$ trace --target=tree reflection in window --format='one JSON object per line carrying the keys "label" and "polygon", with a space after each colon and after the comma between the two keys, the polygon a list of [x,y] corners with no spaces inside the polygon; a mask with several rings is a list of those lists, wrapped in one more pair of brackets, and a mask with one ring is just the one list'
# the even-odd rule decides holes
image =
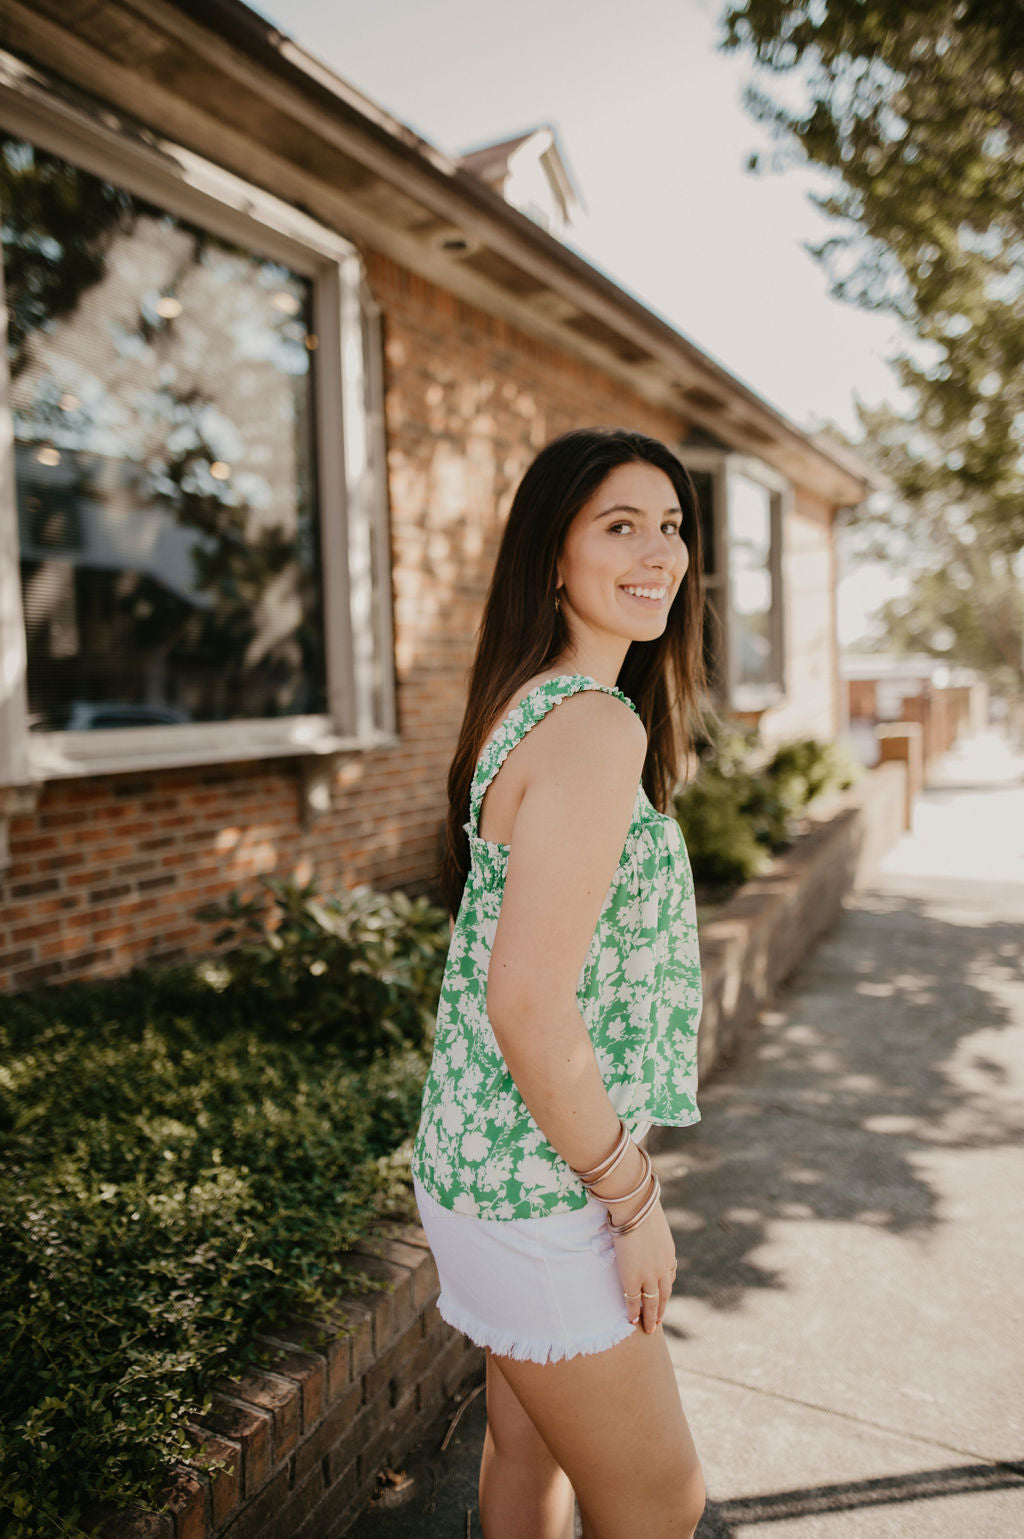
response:
{"label": "tree reflection in window", "polygon": [[314,468],[312,282],[284,265],[229,242],[13,136],[0,134],[0,235],[3,251],[31,722],[36,729],[173,721],[214,721],[322,712],[326,706],[319,526]]}

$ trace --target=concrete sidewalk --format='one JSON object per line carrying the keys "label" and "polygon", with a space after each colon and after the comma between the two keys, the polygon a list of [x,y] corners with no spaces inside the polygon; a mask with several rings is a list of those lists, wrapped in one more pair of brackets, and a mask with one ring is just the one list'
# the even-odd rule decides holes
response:
{"label": "concrete sidewalk", "polygon": [[[955,748],[917,804],[914,831],[891,850],[870,888],[852,897],[838,925],[797,973],[741,1057],[701,1092],[702,1123],[658,1134],[656,1164],[677,1242],[680,1272],[663,1324],[708,1485],[709,1501],[698,1539],[1000,1539],[1024,1532],[1024,762],[990,736]],[[370,1508],[352,1532],[356,1539],[480,1537],[475,1488],[485,1415],[482,1393],[468,1406],[443,1455],[438,1448],[455,1408],[405,1467],[414,1478],[400,1506]]]}

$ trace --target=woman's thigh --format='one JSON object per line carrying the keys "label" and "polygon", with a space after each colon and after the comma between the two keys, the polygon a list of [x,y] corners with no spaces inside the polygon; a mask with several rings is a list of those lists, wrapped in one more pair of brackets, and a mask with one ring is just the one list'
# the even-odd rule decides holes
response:
{"label": "woman's thigh", "polygon": [[499,1454],[516,1462],[535,1466],[539,1475],[555,1469],[555,1461],[547,1446],[504,1373],[500,1372],[499,1361],[490,1348],[486,1348],[486,1401],[488,1429]]}
{"label": "woman's thigh", "polygon": [[494,1355],[490,1359],[506,1378],[521,1406],[575,1489],[587,1539],[629,1539],[642,1532],[646,1539],[680,1539],[693,1531],[705,1500],[700,1464],[684,1412],[662,1327],[649,1334],[637,1329],[629,1338],[606,1350],[542,1364]]}

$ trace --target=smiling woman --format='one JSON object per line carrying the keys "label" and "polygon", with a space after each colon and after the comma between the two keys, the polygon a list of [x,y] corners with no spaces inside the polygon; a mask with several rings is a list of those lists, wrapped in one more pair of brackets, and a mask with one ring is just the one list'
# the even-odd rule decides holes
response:
{"label": "smiling woman", "polygon": [[688,568],[690,557],[682,532],[683,514],[672,482],[664,470],[651,463],[633,461],[615,467],[608,473],[592,508],[569,528],[558,564],[558,590],[560,604],[569,606],[566,612],[582,619],[588,604],[597,603],[599,588],[612,584],[630,610],[662,615],[669,609]]}
{"label": "smiling woman", "polygon": [[486,1539],[570,1539],[575,1495],[589,1536],[617,1539],[639,1532],[662,1539],[692,1536],[703,1505],[703,1481],[660,1326],[675,1273],[674,1246],[650,1158],[639,1145],[651,1123],[686,1127],[696,1121],[696,1032],[702,1001],[692,877],[679,824],[665,812],[702,683],[700,525],[693,484],[670,450],[642,434],[618,429],[579,429],[547,445],[527,471],[513,500],[488,596],[460,740],[450,769],[448,840],[441,885],[453,924],[412,1166],[417,1202],[440,1277],[439,1313],[487,1350],[488,1427],[480,1473],[480,1510]]}

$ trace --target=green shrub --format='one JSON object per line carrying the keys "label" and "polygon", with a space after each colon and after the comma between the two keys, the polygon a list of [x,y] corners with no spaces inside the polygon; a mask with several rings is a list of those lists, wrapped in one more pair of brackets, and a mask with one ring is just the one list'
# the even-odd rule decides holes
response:
{"label": "green shrub", "polygon": [[861,769],[846,750],[833,743],[807,739],[781,746],[766,764],[762,764],[757,732],[720,719],[714,724],[701,748],[701,766],[695,779],[674,798],[674,810],[683,831],[696,883],[711,890],[732,888],[762,873],[775,855],[793,842],[795,819],[816,795],[851,784]]}
{"label": "green shrub", "polygon": [[[82,1513],[97,1501],[152,1506],[168,1462],[189,1456],[184,1425],[209,1409],[212,1382],[260,1359],[251,1337],[292,1313],[328,1313],[340,1293],[380,1286],[339,1254],[378,1230],[384,1212],[415,1216],[408,1170],[443,962],[447,928],[440,911],[396,895],[329,901],[281,886],[276,896],[291,907],[279,931],[227,958],[5,997],[0,1024],[0,1330],[7,1360],[0,1388],[0,1510],[2,1539],[80,1538]],[[387,1012],[386,1053],[372,1043],[372,1011],[380,1001]]]}
{"label": "green shrub", "polygon": [[778,796],[797,811],[822,794],[851,786],[864,771],[846,747],[830,741],[800,739],[780,746],[765,767],[765,773],[775,784]]}
{"label": "green shrub", "polygon": [[268,1029],[288,1038],[331,1040],[352,1063],[370,1061],[383,1044],[428,1046],[434,1023],[449,934],[446,913],[423,898],[411,899],[402,892],[383,894],[362,885],[330,897],[320,895],[312,883],[304,886],[264,876],[259,879],[273,898],[269,915],[258,899],[243,901],[234,893],[225,904],[204,906],[197,918],[226,921],[214,940],[235,943],[199,969],[198,976],[214,989],[237,1025],[255,1015],[266,1018]]}
{"label": "green shrub", "polygon": [[745,780],[702,770],[696,780],[675,799],[675,814],[682,828],[695,880],[705,886],[720,887],[748,880],[765,869],[771,860],[769,848],[757,839],[753,824],[743,811]]}

